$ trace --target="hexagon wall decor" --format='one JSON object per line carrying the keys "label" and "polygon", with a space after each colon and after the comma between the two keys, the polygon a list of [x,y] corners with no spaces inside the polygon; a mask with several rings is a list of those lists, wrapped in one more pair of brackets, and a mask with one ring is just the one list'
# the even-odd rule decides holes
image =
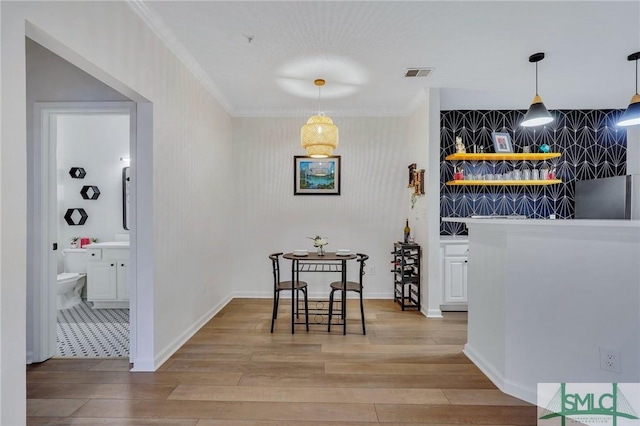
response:
{"label": "hexagon wall decor", "polygon": [[97,200],[100,195],[100,191],[97,186],[96,186],[87,185],[82,187],[80,194],[81,194],[83,199],[92,200]]}
{"label": "hexagon wall decor", "polygon": [[81,167],[72,167],[69,172],[69,173],[72,178],[83,179],[86,175],[86,171]]}
{"label": "hexagon wall decor", "polygon": [[75,208],[73,209],[68,209],[65,213],[64,218],[66,222],[69,226],[75,226],[84,225],[88,218],[86,211],[82,208]]}

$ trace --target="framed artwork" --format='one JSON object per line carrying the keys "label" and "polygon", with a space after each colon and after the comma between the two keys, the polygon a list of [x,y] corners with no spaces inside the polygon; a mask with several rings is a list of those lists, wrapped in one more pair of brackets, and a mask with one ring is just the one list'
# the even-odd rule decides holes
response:
{"label": "framed artwork", "polygon": [[294,156],[294,195],[340,195],[340,181],[341,175],[340,156],[335,156],[324,158],[312,158],[304,156]]}
{"label": "framed artwork", "polygon": [[513,148],[510,135],[507,133],[492,132],[492,136],[495,153],[513,153]]}

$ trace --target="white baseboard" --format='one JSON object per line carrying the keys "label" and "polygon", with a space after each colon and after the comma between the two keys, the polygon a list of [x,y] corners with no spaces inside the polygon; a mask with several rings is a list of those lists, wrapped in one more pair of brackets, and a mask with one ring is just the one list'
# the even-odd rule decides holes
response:
{"label": "white baseboard", "polygon": [[[153,366],[153,370],[140,370],[136,360],[134,360],[134,369],[131,371],[154,371],[158,368],[165,362],[200,329],[223,308],[232,300],[234,296],[230,294],[206,313],[188,329],[161,351],[154,357]],[[148,362],[141,360],[140,369],[144,366],[148,368]]]}
{"label": "white baseboard", "polygon": [[429,318],[444,318],[440,309],[428,309],[426,312],[425,316]]}
{"label": "white baseboard", "polygon": [[137,357],[136,359],[132,360],[133,366],[130,371],[133,372],[154,372],[157,368],[155,365],[154,360],[149,358],[142,359]]}
{"label": "white baseboard", "polygon": [[[263,291],[257,292],[253,291],[251,292],[236,292],[233,294],[233,298],[272,298],[273,296],[272,291]],[[393,292],[385,292],[367,293],[365,290],[364,299],[389,300],[393,300]],[[328,299],[330,293],[326,292],[318,292],[309,292],[309,298],[318,299]],[[353,292],[348,292],[347,298],[358,298],[359,296]],[[286,292],[282,294],[281,299],[290,299],[290,292]]]}
{"label": "white baseboard", "polygon": [[502,392],[535,405],[537,401],[537,389],[532,389],[525,385],[511,381],[505,380],[504,375],[481,355],[468,343],[466,343],[463,352]]}

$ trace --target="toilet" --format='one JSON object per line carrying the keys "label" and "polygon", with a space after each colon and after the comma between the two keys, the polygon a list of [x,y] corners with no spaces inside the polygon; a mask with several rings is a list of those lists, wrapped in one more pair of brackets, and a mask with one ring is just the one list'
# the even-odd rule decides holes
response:
{"label": "toilet", "polygon": [[64,272],[57,274],[57,309],[68,309],[81,303],[81,293],[86,282],[86,249],[63,249]]}

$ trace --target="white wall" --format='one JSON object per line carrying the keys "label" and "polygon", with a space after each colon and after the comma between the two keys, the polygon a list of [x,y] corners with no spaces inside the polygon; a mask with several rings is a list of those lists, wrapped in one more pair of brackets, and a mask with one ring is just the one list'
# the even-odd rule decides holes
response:
{"label": "white wall", "polygon": [[[122,169],[130,164],[121,162],[120,157],[129,157],[129,115],[61,115],[57,117],[57,137],[58,237],[59,249],[69,248],[71,237],[82,237],[97,238],[101,241],[113,241],[115,234],[129,233],[123,227]],[[66,223],[64,216],[67,209],[84,208],[88,216],[86,224],[70,226]],[[80,191],[85,186],[97,186],[100,192],[98,200],[83,199]],[[72,178],[68,171],[73,167],[82,167],[87,175],[82,179]],[[58,272],[62,271],[62,251],[58,250]]]}
{"label": "white wall", "polygon": [[[317,234],[328,237],[327,251],[345,248],[369,254],[364,296],[368,298],[392,298],[392,280],[390,264],[393,243],[402,239],[405,219],[409,209],[408,164],[423,161],[416,158],[407,133],[407,118],[361,118],[332,116],[340,131],[340,144],[333,154],[341,156],[342,167],[341,196],[293,195],[293,156],[306,154],[300,145],[300,129],[308,117],[288,118],[233,118],[233,148],[234,178],[238,184],[235,200],[236,222],[242,225],[234,228],[234,248],[242,254],[242,260],[234,270],[234,288],[237,295],[270,297],[272,293],[271,265],[267,257],[269,253],[306,249],[313,250],[312,241],[306,238]],[[308,274],[303,278],[311,284],[311,295],[327,295],[330,278],[322,274]],[[349,269],[350,275],[356,272],[356,267]],[[290,267],[287,261],[282,268]]]}
{"label": "white wall", "polygon": [[[413,224],[412,229],[417,242],[422,245],[421,309],[424,314],[431,317],[441,317],[440,304],[442,297],[442,286],[440,278],[440,269],[439,234],[440,208],[439,204],[440,188],[440,166],[439,162],[440,144],[439,132],[440,108],[440,89],[431,89],[422,95],[421,101],[412,115],[408,117],[408,139],[413,157],[418,169],[425,169],[424,195],[418,196],[415,205],[407,210],[407,216]],[[413,189],[407,189],[408,194],[412,193]]]}
{"label": "white wall", "polygon": [[1,14],[2,108],[0,154],[0,416],[0,424],[24,424],[26,405],[25,401],[26,231],[26,103],[25,34],[137,102],[151,102],[153,110],[153,146],[134,153],[145,168],[153,173],[147,189],[151,192],[152,214],[146,216],[144,224],[151,232],[140,245],[154,248],[152,253],[139,253],[142,259],[154,259],[153,265],[138,265],[150,269],[154,281],[137,284],[152,288],[153,336],[151,363],[159,363],[229,297],[232,289],[229,274],[231,236],[233,183],[231,161],[231,118],[192,75],[142,22],[124,2],[0,2]]}

